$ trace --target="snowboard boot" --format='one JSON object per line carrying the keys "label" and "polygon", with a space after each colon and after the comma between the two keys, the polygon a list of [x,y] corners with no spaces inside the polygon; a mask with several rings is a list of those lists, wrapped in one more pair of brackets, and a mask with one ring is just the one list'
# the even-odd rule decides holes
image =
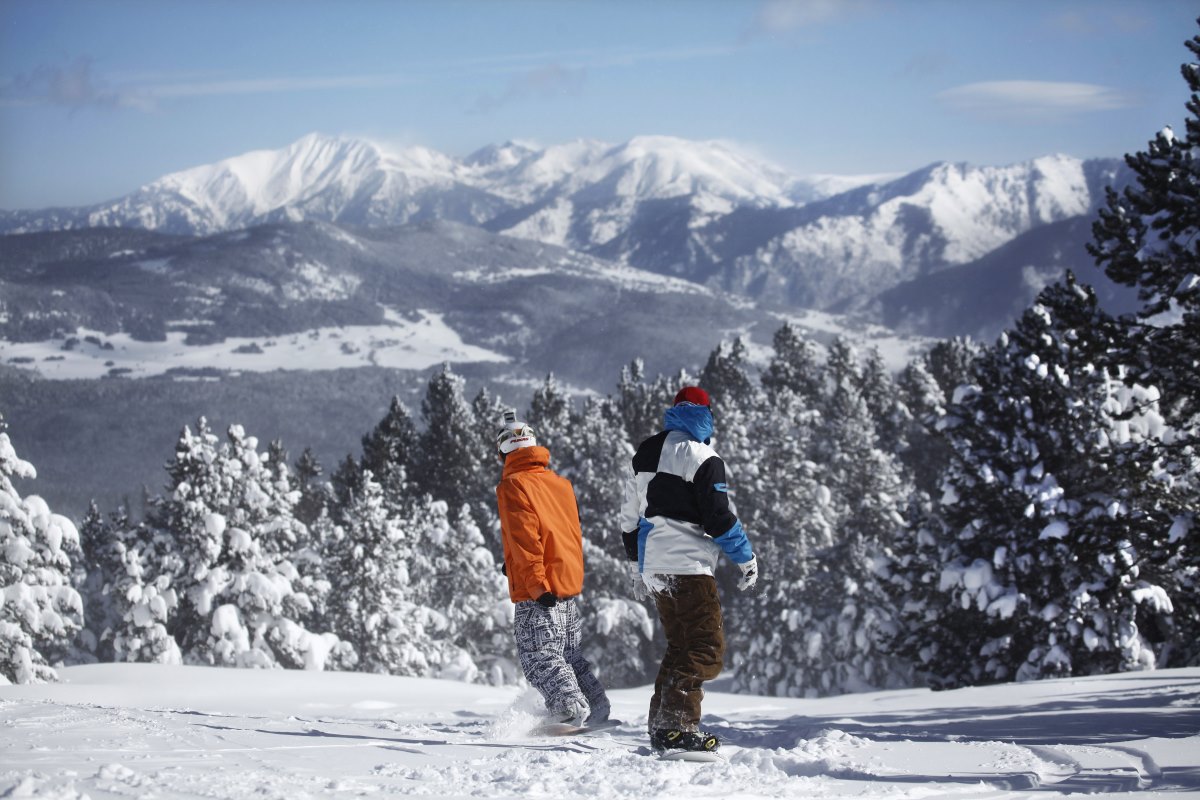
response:
{"label": "snowboard boot", "polygon": [[698,731],[684,731],[677,729],[655,729],[650,736],[652,749],[657,753],[661,753],[679,750],[709,752],[718,750],[720,743],[718,738],[714,735]]}
{"label": "snowboard boot", "polygon": [[562,710],[555,714],[551,714],[551,720],[557,722],[578,727],[582,727],[586,725],[590,712],[588,706],[583,703],[573,703],[566,709]]}

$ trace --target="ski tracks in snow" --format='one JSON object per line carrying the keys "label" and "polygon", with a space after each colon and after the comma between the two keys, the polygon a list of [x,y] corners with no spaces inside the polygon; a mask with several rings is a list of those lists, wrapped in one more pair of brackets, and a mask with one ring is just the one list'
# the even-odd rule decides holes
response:
{"label": "ski tracks in snow", "polygon": [[0,690],[0,798],[33,797],[66,800],[113,798],[298,800],[359,797],[502,798],[621,800],[687,797],[718,800],[769,798],[998,798],[1005,800],[1069,794],[1200,796],[1200,703],[1196,702],[1200,672],[971,690],[958,693],[897,692],[806,701],[711,694],[711,723],[728,761],[709,764],[659,762],[649,751],[644,730],[645,688],[611,692],[616,714],[629,722],[617,728],[582,736],[538,737],[527,734],[537,719],[513,690],[374,676],[267,674],[252,671],[187,669],[171,672],[114,668],[75,671],[77,683]]}

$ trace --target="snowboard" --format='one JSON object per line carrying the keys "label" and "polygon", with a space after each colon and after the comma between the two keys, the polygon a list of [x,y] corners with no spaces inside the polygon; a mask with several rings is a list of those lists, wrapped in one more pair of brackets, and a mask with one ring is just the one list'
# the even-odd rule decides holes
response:
{"label": "snowboard", "polygon": [[714,751],[676,750],[668,750],[657,755],[660,761],[677,761],[700,762],[708,763],[726,761],[725,757]]}
{"label": "snowboard", "polygon": [[596,732],[617,727],[623,724],[620,720],[611,719],[591,725],[578,726],[567,723],[550,722],[540,725],[531,730],[531,734],[545,736],[562,736],[585,735]]}

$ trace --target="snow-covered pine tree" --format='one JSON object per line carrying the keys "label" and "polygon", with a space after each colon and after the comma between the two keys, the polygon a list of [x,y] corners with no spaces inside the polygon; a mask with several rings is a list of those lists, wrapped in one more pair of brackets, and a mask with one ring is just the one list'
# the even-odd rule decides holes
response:
{"label": "snow-covered pine tree", "polygon": [[805,629],[808,685],[823,693],[853,691],[906,684],[909,677],[908,665],[884,649],[896,630],[896,610],[888,589],[890,554],[906,523],[903,515],[912,489],[895,457],[881,448],[875,420],[852,375],[863,374],[853,367],[831,384],[831,393],[823,405],[821,435],[813,452],[822,483],[831,493],[830,525],[834,533],[834,543],[815,555],[819,566],[809,574],[806,597],[813,611],[813,622]]}
{"label": "snow-covered pine tree", "polygon": [[1175,617],[1178,645],[1169,655],[1168,663],[1200,664],[1200,549],[1195,540],[1196,508],[1200,506],[1200,62],[1200,35],[1184,42],[1193,58],[1180,67],[1189,91],[1184,135],[1180,136],[1169,127],[1162,129],[1144,150],[1125,157],[1136,178],[1121,194],[1109,189],[1106,203],[1093,227],[1093,240],[1088,250],[1113,281],[1137,288],[1142,303],[1124,359],[1130,368],[1128,380],[1158,387],[1164,412],[1175,433],[1171,442],[1162,441],[1170,477],[1180,491],[1190,491],[1189,510],[1178,517],[1172,529],[1183,545],[1173,562],[1174,580],[1182,590],[1176,600]]}
{"label": "snow-covered pine tree", "polygon": [[[734,687],[740,691],[788,696],[803,694],[812,687],[810,672],[803,667],[809,662],[807,632],[813,616],[806,590],[808,577],[818,563],[816,555],[832,544],[834,536],[830,518],[830,491],[821,483],[817,465],[811,460],[812,440],[818,417],[808,398],[796,393],[786,382],[768,383],[767,400],[754,414],[750,436],[758,469],[754,475],[741,482],[739,511],[759,558],[768,572],[754,594],[728,606],[728,630],[735,632],[736,646],[731,647]],[[805,379],[820,378],[819,364],[805,369]],[[777,352],[772,362],[789,356]]]}
{"label": "snow-covered pine tree", "polygon": [[208,636],[208,619],[212,609],[209,595],[202,592],[203,583],[217,564],[223,547],[224,521],[218,521],[218,511],[225,503],[218,463],[218,439],[211,431],[205,418],[199,417],[194,435],[188,425],[183,428],[177,440],[173,459],[167,463],[168,482],[165,495],[153,499],[148,510],[148,524],[169,536],[180,562],[177,573],[171,576],[179,601],[168,627],[183,652],[189,652]]}
{"label": "snow-covered pine tree", "polygon": [[524,419],[534,428],[539,444],[548,448],[553,455],[566,445],[572,425],[572,414],[571,399],[551,373],[547,375],[542,385],[535,390],[532,396],[529,411]]}
{"label": "snow-covered pine tree", "polygon": [[0,683],[31,683],[57,680],[57,674],[52,665],[69,653],[83,624],[82,598],[72,585],[72,560],[80,558],[78,531],[69,519],[51,512],[43,499],[34,494],[22,499],[12,482],[14,478],[28,480],[36,478],[35,468],[16,454],[0,415],[0,601]]}
{"label": "snow-covered pine tree", "polygon": [[580,408],[572,411],[566,438],[551,454],[552,466],[574,483],[584,540],[585,584],[582,600],[585,630],[584,652],[598,675],[609,687],[639,685],[651,679],[660,654],[648,604],[632,597],[628,563],[618,523],[625,474],[630,473],[633,446],[627,441],[617,404],[609,398],[587,397]]}
{"label": "snow-covered pine tree", "polygon": [[[731,343],[721,342],[711,352],[699,380],[699,385],[709,393],[714,417],[713,443],[726,465],[729,482],[729,498],[736,508],[741,499],[740,488],[743,483],[754,481],[759,475],[759,447],[750,439],[753,415],[761,400],[761,392],[751,377],[747,346],[740,336]],[[765,561],[761,567],[765,574],[767,567]],[[732,578],[732,574],[726,572],[726,579]]]}
{"label": "snow-covered pine tree", "polygon": [[426,426],[420,437],[417,471],[412,477],[418,491],[446,502],[449,508],[458,509],[467,504],[477,514],[477,509],[493,506],[496,476],[495,459],[491,444],[494,439],[480,440],[479,425],[473,410],[464,397],[464,380],[452,372],[448,363],[430,377],[422,404],[422,414]]}
{"label": "snow-covered pine tree", "polygon": [[911,602],[906,651],[920,658],[932,684],[947,686],[1153,666],[1160,625],[1169,623],[1172,600],[1168,562],[1174,548],[1169,531],[1181,512],[1180,497],[1161,481],[1163,462],[1154,453],[1154,441],[1165,429],[1154,407],[1155,389],[1124,386],[1114,355],[1125,351],[1124,329],[1097,307],[1094,292],[1069,280],[1047,288],[1016,325],[974,363],[972,385],[959,388],[942,425],[955,454],[945,480],[939,524],[926,526],[914,566],[924,561],[927,598]]}
{"label": "snow-covered pine tree", "polygon": [[909,443],[906,436],[910,429],[912,414],[902,400],[902,396],[878,349],[870,346],[862,357],[859,389],[875,428],[878,448],[886,453],[897,454],[907,448]]}
{"label": "snow-covered pine tree", "polygon": [[306,448],[295,462],[293,474],[300,497],[294,509],[294,515],[302,524],[311,527],[323,516],[327,514],[333,499],[332,489],[329,483],[320,479],[325,471],[311,448]]}
{"label": "snow-covered pine tree", "polygon": [[113,599],[105,584],[123,565],[116,550],[114,526],[127,523],[123,508],[113,513],[111,522],[105,518],[93,499],[79,527],[81,558],[75,565],[73,584],[80,595],[84,610],[84,624],[79,635],[80,660],[86,662],[109,662],[113,661],[111,634],[117,620]]}
{"label": "snow-covered pine tree", "polygon": [[752,405],[756,395],[756,388],[748,373],[748,351],[745,342],[740,336],[732,342],[721,342],[711,351],[705,366],[701,372],[699,383],[710,395],[714,400],[719,399],[724,409],[746,409]]}
{"label": "snow-covered pine tree", "polygon": [[266,454],[259,453],[257,438],[246,435],[240,425],[231,425],[220,455],[229,491],[226,504],[217,511],[225,526],[225,548],[221,565],[212,571],[213,610],[210,638],[191,656],[223,665],[323,669],[331,653],[337,661],[339,643],[335,635],[313,633],[308,628],[315,606],[306,589],[320,593],[328,589],[322,582],[306,583],[293,558],[298,553],[310,554],[308,531],[291,513],[300,493],[292,488],[286,453],[280,444],[273,445]]}
{"label": "snow-covered pine tree", "polygon": [[172,585],[173,578],[181,573],[182,563],[171,536],[144,523],[133,525],[122,512],[111,516],[112,544],[117,563],[112,571],[105,574],[104,587],[111,597],[114,612],[112,626],[101,633],[101,643],[111,643],[112,661],[123,662],[182,664],[182,654],[176,641],[167,628],[179,606],[179,595]]}
{"label": "snow-covered pine tree", "polygon": [[337,505],[334,531],[328,542],[327,562],[333,587],[328,611],[339,635],[351,644],[357,654],[357,668],[362,671],[411,676],[433,676],[443,660],[432,634],[442,621],[431,615],[429,608],[417,605],[410,599],[414,584],[426,577],[411,571],[415,535],[429,520],[429,507],[420,519],[421,504],[413,504],[410,517],[401,519],[385,500],[383,490],[370,471],[357,471],[357,486],[346,493],[345,502]]}
{"label": "snow-covered pine tree", "polygon": [[916,490],[930,497],[934,496],[950,455],[950,449],[937,429],[937,422],[945,415],[946,396],[929,369],[929,356],[926,354],[910,362],[901,373],[896,384],[899,400],[905,409],[905,427],[900,436],[904,444],[895,451],[914,481]]}
{"label": "snow-covered pine tree", "polygon": [[[168,627],[190,662],[234,666],[323,668],[331,658],[336,664],[340,652],[335,635],[313,633],[306,628],[315,607],[304,589],[321,589],[320,583],[307,585],[292,559],[295,553],[308,550],[307,530],[291,513],[300,493],[292,489],[282,446],[273,447],[274,455],[257,453],[257,440],[235,424],[228,429],[228,442],[220,447],[202,418],[195,437],[185,428],[176,447],[176,459],[167,466],[173,481],[164,497],[152,508],[152,524],[172,537],[179,547],[180,564],[170,583],[179,594],[179,609]],[[159,575],[149,575],[145,582],[157,582]]]}
{"label": "snow-covered pine tree", "polygon": [[972,366],[980,354],[982,347],[968,338],[956,337],[951,339],[939,341],[929,351],[924,358],[929,372],[947,399],[953,397],[955,390],[961,385],[969,383]]}
{"label": "snow-covered pine tree", "polygon": [[384,490],[385,494],[396,502],[411,490],[409,486],[419,448],[419,436],[408,409],[398,396],[393,396],[387,412],[371,433],[362,438],[363,451],[360,461],[362,469],[371,471]]}
{"label": "snow-covered pine tree", "polygon": [[488,547],[498,566],[502,561],[502,546],[499,519],[495,503],[494,485],[499,479],[501,467],[495,448],[495,438],[507,407],[499,397],[493,397],[485,388],[481,387],[471,404],[477,438],[487,456],[481,468],[485,477],[481,482],[490,487],[490,493],[471,510],[477,525],[484,533]]}
{"label": "snow-covered pine tree", "polygon": [[[1117,283],[1137,287],[1143,306],[1137,314],[1141,324],[1136,330],[1129,355],[1134,380],[1160,387],[1169,420],[1180,430],[1193,430],[1200,421],[1200,62],[1183,63],[1181,71],[1190,93],[1183,137],[1166,127],[1141,151],[1124,158],[1137,177],[1121,194],[1109,187],[1106,202],[1093,226],[1093,242],[1087,247],[1099,266]],[[1184,43],[1193,56],[1200,61],[1200,35]]]}
{"label": "snow-covered pine tree", "polygon": [[671,380],[660,375],[652,382],[647,383],[643,361],[639,357],[623,368],[619,377],[617,391],[617,404],[625,430],[627,440],[635,445],[662,429],[664,410],[672,405],[673,398],[681,387],[696,382],[683,370]]}
{"label": "snow-covered pine tree", "polygon": [[411,543],[408,567],[410,583],[407,595],[431,644],[426,651],[431,676],[499,685],[513,683],[520,679],[521,671],[512,658],[512,633],[513,607],[508,597],[507,583],[489,549],[484,536],[465,506],[451,520],[446,502],[426,498],[417,505],[407,535]]}
{"label": "snow-covered pine tree", "polygon": [[798,329],[789,323],[785,323],[773,334],[773,355],[761,378],[763,388],[770,397],[785,387],[810,407],[815,408],[817,399],[821,395],[823,387],[823,366],[819,348],[814,342],[804,337]]}

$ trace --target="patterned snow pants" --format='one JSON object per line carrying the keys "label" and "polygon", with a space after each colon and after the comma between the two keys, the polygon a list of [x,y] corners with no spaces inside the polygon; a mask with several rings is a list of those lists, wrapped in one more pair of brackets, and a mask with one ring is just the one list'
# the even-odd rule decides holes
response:
{"label": "patterned snow pants", "polygon": [[667,647],[656,680],[648,717],[648,728],[652,731],[657,728],[697,731],[701,716],[702,684],[718,676],[722,669],[725,647],[722,614],[715,578],[707,575],[675,575],[670,577],[667,586],[653,595],[666,637]]}
{"label": "patterned snow pants", "polygon": [[580,651],[582,624],[578,604],[575,597],[559,601],[554,608],[547,609],[535,601],[523,601],[515,604],[515,640],[521,666],[528,681],[544,698],[549,712],[553,715],[568,714],[577,703],[590,710],[589,720],[593,722],[608,718],[609,703],[604,689]]}

